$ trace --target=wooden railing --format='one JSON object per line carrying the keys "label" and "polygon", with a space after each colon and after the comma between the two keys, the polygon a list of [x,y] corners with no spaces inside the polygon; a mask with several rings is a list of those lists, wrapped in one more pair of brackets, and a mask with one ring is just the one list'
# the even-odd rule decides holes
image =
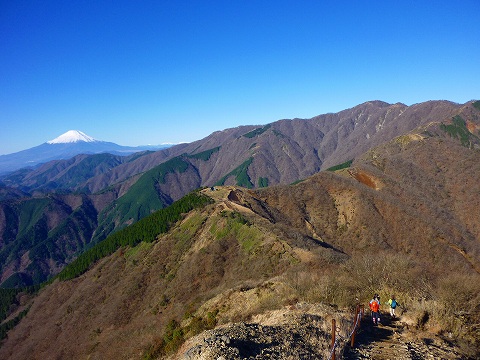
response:
{"label": "wooden railing", "polygon": [[350,348],[354,348],[355,336],[361,324],[361,320],[364,314],[364,306],[357,303],[353,320],[353,325],[351,330],[346,338],[344,338],[337,333],[336,328],[336,320],[332,318],[332,335],[331,350],[329,360],[335,360],[336,354],[336,349],[340,341],[346,341],[346,342],[350,341]]}

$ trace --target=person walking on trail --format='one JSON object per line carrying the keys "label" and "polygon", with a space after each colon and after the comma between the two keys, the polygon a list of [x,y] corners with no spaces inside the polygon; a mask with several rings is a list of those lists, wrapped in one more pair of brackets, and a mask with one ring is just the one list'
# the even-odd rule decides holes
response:
{"label": "person walking on trail", "polygon": [[390,307],[390,314],[392,318],[395,318],[395,310],[398,305],[397,301],[396,300],[394,295],[392,295],[388,302],[388,304]]}
{"label": "person walking on trail", "polygon": [[380,307],[380,298],[378,294],[375,294],[372,300],[370,301],[369,306],[371,310],[373,324],[375,325],[380,323],[380,311],[379,313]]}

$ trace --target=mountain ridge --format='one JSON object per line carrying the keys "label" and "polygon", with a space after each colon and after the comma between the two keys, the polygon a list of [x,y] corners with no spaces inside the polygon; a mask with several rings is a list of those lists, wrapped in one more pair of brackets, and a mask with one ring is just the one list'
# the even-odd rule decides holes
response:
{"label": "mountain ridge", "polygon": [[[7,203],[0,203],[0,221],[8,215],[20,219],[29,201],[17,198],[21,192],[49,199],[52,193],[83,193],[94,206],[96,213],[96,222],[90,239],[72,245],[77,252],[87,245],[100,241],[110,234],[177,200],[190,191],[202,186],[237,185],[253,188],[293,183],[306,178],[328,167],[358,158],[372,149],[390,141],[407,144],[416,139],[439,138],[443,141],[459,141],[469,148],[478,149],[480,143],[478,135],[479,111],[474,102],[459,104],[443,101],[435,101],[408,106],[374,101],[365,103],[339,113],[322,115],[309,119],[282,120],[262,126],[244,126],[215,132],[204,139],[188,144],[183,144],[159,151],[116,158],[111,155],[80,155],[74,158],[44,164],[36,170],[22,170],[2,179],[6,186],[3,197],[11,196],[18,203],[13,207]],[[46,236],[37,246],[52,249],[43,252],[63,263],[72,256],[72,252],[65,253],[58,241]],[[12,223],[8,226],[2,225],[4,243],[14,243],[20,227]],[[59,226],[59,222],[46,222],[39,217],[36,225],[50,233]],[[32,267],[36,260],[32,263],[25,262],[8,267],[22,273],[27,263]],[[45,263],[41,272],[44,277],[53,274]],[[68,207],[71,215],[62,215],[57,219],[64,219],[74,215],[75,208]],[[29,255],[27,249],[16,253],[18,258]],[[80,222],[69,231],[80,232]],[[0,251],[7,255],[9,247],[5,246]],[[365,175],[359,172],[356,177],[360,178]],[[7,280],[4,273],[1,280]],[[423,191],[430,192],[425,186]]]}
{"label": "mountain ridge", "polygon": [[[399,103],[391,105],[378,101],[364,103],[335,114],[327,114],[308,119],[279,120],[268,125],[269,130],[278,137],[282,137],[282,130],[294,136],[286,146],[294,146],[298,150],[292,149],[296,155],[295,162],[302,163],[300,157],[307,157],[308,164],[301,164],[308,172],[297,170],[294,174],[293,170],[283,171],[270,180],[271,184],[292,182],[303,176],[308,176],[319,170],[347,161],[364,152],[369,148],[390,140],[398,134],[412,130],[418,126],[434,121],[438,122],[445,121],[456,114],[463,106],[467,106],[472,103],[461,105],[446,101],[434,101],[412,105],[412,108]],[[106,180],[111,186],[110,176],[116,182],[149,169],[153,166],[185,152],[191,154],[222,146],[225,153],[231,154],[215,167],[220,176],[213,172],[210,183],[227,173],[240,164],[238,158],[248,159],[250,155],[237,156],[240,144],[239,140],[250,131],[265,127],[250,125],[215,132],[203,139],[192,143],[177,145],[169,149],[150,154],[135,163],[135,171],[129,168],[133,163],[127,167],[123,166],[121,172],[116,172],[115,168],[111,169],[112,174],[104,173],[97,179],[90,179],[88,187],[91,191],[98,191],[102,188],[94,184],[97,180],[104,185]],[[313,125],[302,130],[296,136],[292,126],[299,126],[304,127],[306,121]],[[248,153],[254,142],[246,141],[242,148],[243,154]],[[337,146],[339,138],[343,142],[347,141],[360,146]],[[266,153],[260,156],[271,162],[272,157],[266,148]],[[303,153],[299,148],[313,149],[313,153]],[[367,121],[375,116],[378,122]],[[277,164],[278,168],[292,166]],[[281,154],[278,149],[274,149],[276,153]],[[236,166],[227,168],[227,164]],[[439,104],[440,108],[436,108],[435,104]],[[209,186],[207,178],[205,185]],[[380,107],[374,105],[381,103]],[[404,115],[406,109],[410,110]]]}

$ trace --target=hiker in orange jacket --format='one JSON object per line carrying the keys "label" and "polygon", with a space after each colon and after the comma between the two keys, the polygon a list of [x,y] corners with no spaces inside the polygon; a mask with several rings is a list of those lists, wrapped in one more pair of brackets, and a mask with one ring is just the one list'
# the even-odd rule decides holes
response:
{"label": "hiker in orange jacket", "polygon": [[380,298],[378,294],[375,294],[372,300],[370,301],[369,306],[371,310],[372,316],[372,320],[374,325],[380,323],[380,311],[379,313],[380,305]]}

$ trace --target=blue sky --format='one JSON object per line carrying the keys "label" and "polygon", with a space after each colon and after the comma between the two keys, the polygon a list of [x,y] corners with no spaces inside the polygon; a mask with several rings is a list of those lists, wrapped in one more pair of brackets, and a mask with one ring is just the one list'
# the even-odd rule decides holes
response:
{"label": "blue sky", "polygon": [[479,0],[449,1],[207,1],[48,1],[0,0],[0,154],[12,153],[41,144],[71,129],[80,130],[97,139],[125,145],[138,145],[197,141],[215,131],[241,125],[264,124],[285,118],[307,118],[352,107],[365,101],[374,100],[412,104],[429,100],[443,99],[461,103],[480,98],[480,4]]}

